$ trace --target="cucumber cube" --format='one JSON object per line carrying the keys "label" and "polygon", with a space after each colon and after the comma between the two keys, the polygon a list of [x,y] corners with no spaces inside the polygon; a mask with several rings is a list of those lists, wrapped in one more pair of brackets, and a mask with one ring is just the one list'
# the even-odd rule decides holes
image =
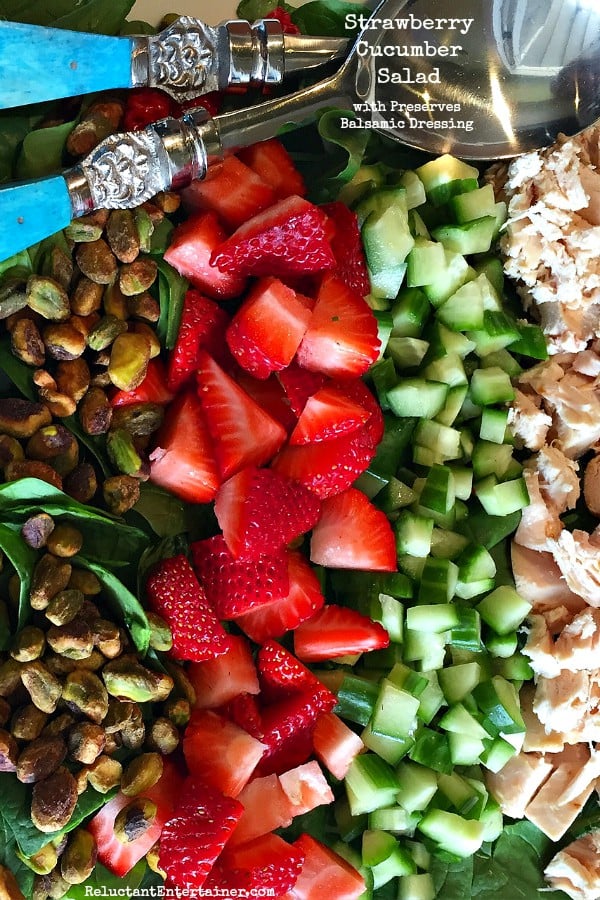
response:
{"label": "cucumber cube", "polygon": [[481,601],[477,607],[482,619],[499,635],[505,635],[515,631],[521,624],[531,610],[531,603],[520,596],[515,589],[508,585],[501,585]]}
{"label": "cucumber cube", "polygon": [[475,819],[466,819],[457,814],[441,810],[432,809],[425,814],[418,827],[420,831],[436,843],[442,849],[462,858],[473,855],[482,845],[484,833],[484,826]]}

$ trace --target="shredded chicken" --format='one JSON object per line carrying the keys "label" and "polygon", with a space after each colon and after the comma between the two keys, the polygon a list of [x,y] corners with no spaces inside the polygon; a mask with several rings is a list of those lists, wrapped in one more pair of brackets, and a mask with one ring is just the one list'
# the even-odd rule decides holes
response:
{"label": "shredded chicken", "polygon": [[544,873],[549,884],[553,889],[561,890],[574,900],[597,900],[600,896],[600,831],[592,831],[573,842],[556,854],[547,866]]}
{"label": "shredded chicken", "polygon": [[591,606],[600,607],[600,538],[595,532],[591,535],[581,530],[568,531],[564,529],[556,540],[549,540],[548,546],[569,588],[588,602]]}

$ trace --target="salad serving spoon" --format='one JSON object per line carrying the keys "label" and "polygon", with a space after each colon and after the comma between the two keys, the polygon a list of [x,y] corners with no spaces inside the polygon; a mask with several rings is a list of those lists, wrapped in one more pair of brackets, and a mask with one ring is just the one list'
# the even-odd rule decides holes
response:
{"label": "salad serving spoon", "polygon": [[559,133],[575,134],[600,118],[600,6],[593,0],[455,0],[438,13],[439,4],[428,0],[384,0],[370,16],[358,12],[347,15],[347,26],[360,32],[342,66],[332,75],[298,92],[211,118],[201,107],[177,119],[166,118],[138,132],[111,135],[80,163],[59,175],[0,188],[0,258],[4,259],[67,225],[74,218],[98,208],[136,207],[162,190],[180,187],[206,175],[209,165],[235,149],[275,136],[286,124],[301,124],[328,106],[348,111],[341,121],[342,127],[378,130],[401,143],[435,154],[450,153],[476,161],[506,158],[550,144]]}

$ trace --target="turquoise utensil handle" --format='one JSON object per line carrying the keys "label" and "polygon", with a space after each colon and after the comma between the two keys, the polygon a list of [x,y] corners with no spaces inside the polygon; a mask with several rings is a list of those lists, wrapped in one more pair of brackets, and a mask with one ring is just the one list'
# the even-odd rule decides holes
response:
{"label": "turquoise utensil handle", "polygon": [[0,109],[8,108],[105,90],[130,87],[132,83],[132,55],[134,40],[129,37],[119,37],[82,33],[4,21],[0,21]]}
{"label": "turquoise utensil handle", "polygon": [[67,226],[73,217],[71,200],[65,180],[61,175],[3,187],[1,191],[1,204],[3,223],[0,233],[0,259],[4,260]]}

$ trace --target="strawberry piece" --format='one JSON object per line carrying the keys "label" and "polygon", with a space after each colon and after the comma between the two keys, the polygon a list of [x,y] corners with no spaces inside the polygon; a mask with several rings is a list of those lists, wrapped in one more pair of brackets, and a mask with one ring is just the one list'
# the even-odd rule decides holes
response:
{"label": "strawberry piece", "polygon": [[171,242],[164,254],[164,259],[194,286],[210,297],[222,300],[230,299],[239,296],[245,288],[245,278],[235,273],[222,271],[209,263],[216,248],[225,240],[226,234],[215,213],[206,212],[193,215],[177,226],[172,235]]}
{"label": "strawberry piece", "polygon": [[194,181],[184,192],[184,204],[192,211],[213,211],[228,230],[234,230],[256,214],[273,204],[275,200],[275,194],[270,184],[261,178],[259,174],[235,156],[231,155],[218,164],[210,166],[204,179]]}
{"label": "strawberry piece", "polygon": [[347,773],[354,758],[365,750],[365,746],[359,736],[353,731],[337,716],[332,712],[321,715],[318,719],[313,732],[313,742],[315,755],[325,768],[339,780],[343,780]]}
{"label": "strawberry piece", "polygon": [[173,639],[172,656],[179,660],[201,661],[213,658],[228,651],[230,644],[230,639],[210,606],[189,562],[183,554],[160,561],[152,570],[146,582],[146,594],[150,607],[165,619],[171,628]]}
{"label": "strawberry piece", "polygon": [[327,217],[322,210],[299,196],[293,195],[282,200],[245,222],[226,240],[216,247],[211,258],[211,263],[218,271],[238,276],[255,275],[268,275],[282,277],[297,274],[307,274],[332,269],[336,263],[328,240],[326,226]]}
{"label": "strawberry piece", "polygon": [[337,900],[357,900],[367,891],[364,877],[342,857],[309,835],[304,833],[294,842],[294,846],[300,848],[305,854],[305,860],[300,874],[292,890],[282,897],[281,900],[322,900],[327,897]]}
{"label": "strawberry piece", "polygon": [[190,503],[205,503],[213,499],[220,482],[213,445],[204,417],[200,402],[194,393],[186,392],[179,395],[167,410],[164,422],[157,434],[155,447],[150,454],[150,480]]}
{"label": "strawberry piece", "polygon": [[299,446],[286,446],[272,462],[271,468],[283,475],[300,482],[322,498],[333,496],[347,489],[368,467],[375,454],[375,447],[366,425],[352,433],[324,442]]}
{"label": "strawberry piece", "polygon": [[177,104],[171,97],[160,89],[152,88],[136,88],[127,92],[126,104],[123,119],[123,131],[137,131],[156,121],[176,113]]}
{"label": "strawberry piece", "polygon": [[296,417],[300,416],[309,398],[326,384],[326,379],[325,375],[300,368],[297,364],[293,363],[277,376],[284,390],[292,410]]}
{"label": "strawberry piece", "polygon": [[331,604],[325,606],[308,621],[299,626],[294,633],[294,649],[297,656],[307,662],[319,662],[339,657],[387,647],[389,643],[389,635],[383,627],[358,611]]}
{"label": "strawberry piece", "polygon": [[282,425],[287,432],[291,432],[296,423],[296,418],[291,409],[284,390],[277,376],[272,375],[267,379],[257,379],[241,368],[235,371],[234,378],[240,387],[261,407],[274,419]]}
{"label": "strawberry piece", "polygon": [[261,741],[263,735],[261,714],[257,698],[254,694],[244,693],[235,697],[227,706],[224,710],[232,722],[234,722],[254,737]]}
{"label": "strawberry piece", "polygon": [[314,563],[334,568],[357,569],[372,571],[396,571],[397,565],[395,537],[387,516],[373,505],[366,495],[353,487],[324,501],[321,517],[313,532],[311,543],[311,559]]}
{"label": "strawberry piece", "polygon": [[303,815],[320,805],[325,805],[333,802],[334,796],[317,761],[313,760],[287,771],[279,775],[279,780],[284,792],[292,805],[294,816]]}
{"label": "strawberry piece", "polygon": [[380,345],[377,321],[372,311],[363,298],[334,275],[325,275],[322,281],[308,328],[297,353],[297,362],[305,368],[339,378],[357,377],[365,373],[378,358]]}
{"label": "strawberry piece", "polygon": [[377,400],[369,389],[361,379],[352,379],[343,382],[340,386],[348,398],[353,401],[360,404],[370,415],[365,425],[365,431],[375,449],[383,437],[385,424],[382,411]]}
{"label": "strawberry piece", "polygon": [[265,746],[238,725],[212,710],[194,710],[185,731],[183,742],[183,750],[188,769],[191,775],[211,785],[229,797],[236,797],[249,780],[265,750]]}
{"label": "strawberry piece", "polygon": [[258,895],[278,897],[290,890],[296,882],[302,867],[304,856],[301,850],[292,846],[275,834],[269,833],[257,838],[251,842],[232,848],[226,847],[217,864],[212,870],[205,884],[206,891],[217,888],[237,896],[245,896]]}
{"label": "strawberry piece", "polygon": [[371,288],[365,256],[356,214],[340,201],[335,201],[321,206],[335,226],[331,244],[336,261],[335,275],[339,278],[350,288],[362,297],[370,293]]}
{"label": "strawberry piece", "polygon": [[294,694],[309,690],[321,691],[327,689],[318,678],[291,653],[274,640],[267,640],[260,649],[257,656],[257,664],[261,693],[267,703],[286,698]]}
{"label": "strawberry piece", "polygon": [[286,8],[277,5],[271,12],[266,14],[264,18],[276,19],[280,22],[284,34],[297,34],[301,33],[299,28],[292,21],[290,13]]}
{"label": "strawberry piece", "polygon": [[270,461],[286,439],[285,429],[256,403],[218,364],[207,352],[199,350],[198,393],[214,445],[216,460],[223,480],[246,466],[261,465]]}
{"label": "strawberry piece", "polygon": [[317,497],[304,486],[270,469],[247,467],[234,475],[222,484],[215,498],[215,513],[227,545],[233,556],[249,560],[259,555],[276,553],[315,525],[319,517],[321,504]]}
{"label": "strawberry piece", "polygon": [[319,687],[300,691],[264,707],[262,711],[263,743],[267,748],[256,770],[260,775],[280,773],[305,762],[312,753],[312,733],[320,713],[331,711],[337,702],[335,696],[324,686],[319,683]]}
{"label": "strawberry piece", "polygon": [[298,300],[294,291],[277,278],[262,278],[256,283],[235,315],[227,330],[226,339],[231,353],[241,367],[259,379],[267,379],[271,373],[285,368],[293,358],[307,329],[312,312]]}
{"label": "strawberry piece", "polygon": [[228,703],[241,694],[247,695],[258,694],[259,690],[258,678],[249,643],[243,636],[229,635],[229,647],[225,653],[213,659],[191,664],[187,667],[187,673],[195,692],[195,707],[203,709],[216,708]]}
{"label": "strawberry piece", "polygon": [[193,97],[179,103],[180,111],[179,117],[185,112],[200,107],[206,108],[211,117],[217,116],[221,107],[223,95],[220,91],[212,91],[197,97]]}
{"label": "strawberry piece", "polygon": [[173,762],[165,758],[163,762],[163,772],[158,782],[144,792],[144,797],[152,801],[156,806],[156,812],[153,822],[143,834],[125,843],[116,836],[114,824],[118,813],[133,802],[133,798],[119,793],[105,804],[85,826],[95,839],[98,853],[98,859],[109,871],[118,876],[123,877],[143,858],[160,836],[163,826],[173,815],[177,797],[181,788],[182,778]]}
{"label": "strawberry piece", "polygon": [[327,440],[355,431],[370,418],[370,413],[359,403],[348,397],[342,386],[338,387],[334,384],[327,384],[309,397],[289,440],[290,445],[299,445]]}
{"label": "strawberry piece", "polygon": [[233,832],[243,812],[243,806],[236,800],[225,796],[214,788],[194,778],[188,778],[182,788],[180,805],[174,817],[167,822],[162,830],[160,849],[160,866],[166,871],[168,884],[195,892],[201,888],[213,866]]}
{"label": "strawberry piece", "polygon": [[165,405],[173,401],[173,393],[168,385],[163,364],[159,358],[153,358],[148,364],[146,375],[144,379],[136,389],[129,391],[119,390],[111,397],[111,404],[113,408],[141,403],[153,403],[159,405]]}
{"label": "strawberry piece", "polygon": [[291,801],[283,790],[279,778],[275,773],[267,776],[259,776],[252,779],[239,794],[237,799],[242,804],[244,811],[236,828],[228,843],[228,849],[244,844],[276,829],[289,826],[293,820],[294,812]]}
{"label": "strawberry piece", "polygon": [[252,610],[236,617],[236,624],[254,641],[260,644],[272,638],[280,637],[311,617],[325,603],[319,582],[314,572],[301,553],[288,552],[289,593],[285,597]]}
{"label": "strawberry piece", "polygon": [[[281,142],[275,138],[252,145],[238,152],[238,157],[272,187],[278,200],[293,195],[304,196],[306,192],[304,181],[301,175],[296,168],[290,155]],[[299,33],[290,20],[290,24],[294,31],[284,33]],[[287,12],[281,11],[288,17]]]}
{"label": "strawberry piece", "polygon": [[198,355],[200,348],[204,348],[214,356],[218,356],[222,346],[229,317],[226,312],[213,301],[205,297],[196,290],[191,289],[186,292],[177,339],[174,347],[169,356],[168,381],[169,388],[174,392],[178,392],[189,378],[198,369]]}
{"label": "strawberry piece", "polygon": [[268,556],[260,555],[251,560],[239,560],[233,557],[221,535],[192,543],[191,550],[195,569],[206,593],[208,600],[220,618],[227,619],[269,602],[285,597],[289,590],[289,582],[287,570],[287,559],[284,552]]}

